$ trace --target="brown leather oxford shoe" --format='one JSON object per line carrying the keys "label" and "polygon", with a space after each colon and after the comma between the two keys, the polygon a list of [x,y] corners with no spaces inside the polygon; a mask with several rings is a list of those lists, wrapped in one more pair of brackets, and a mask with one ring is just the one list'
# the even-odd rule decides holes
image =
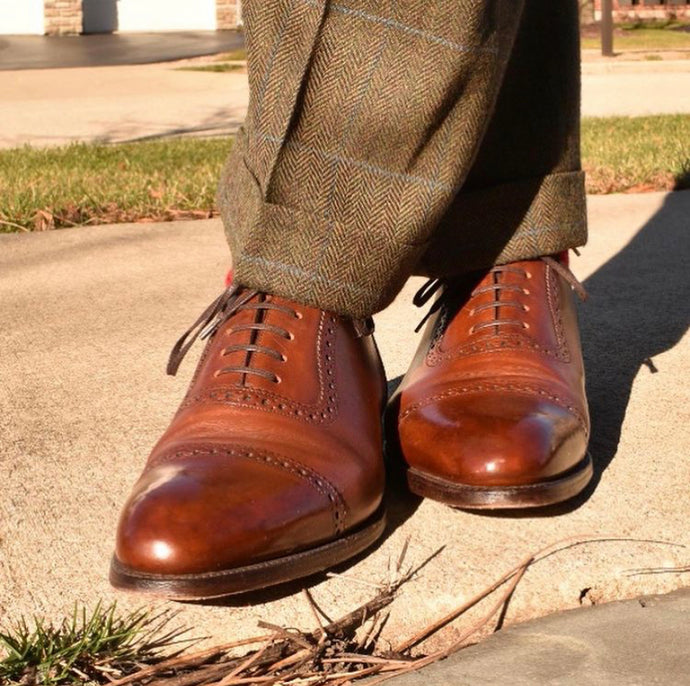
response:
{"label": "brown leather oxford shoe", "polygon": [[187,394],[171,424],[153,450],[120,518],[110,578],[115,587],[149,592],[179,599],[209,598],[261,588],[315,573],[360,553],[380,537],[385,525],[381,501],[384,484],[380,415],[385,399],[385,377],[372,335],[355,322],[275,297],[233,286],[214,302],[174,349],[168,371],[174,374],[181,358],[199,334],[210,337]]}
{"label": "brown leather oxford shoe", "polygon": [[584,385],[584,374],[572,287],[582,289],[562,263],[549,257],[496,267],[483,274],[455,280],[430,282],[417,294],[417,305],[426,302],[436,290],[443,289],[428,314],[429,321],[412,366],[390,403],[386,418],[388,441],[397,444],[407,467],[408,485],[413,492],[461,508],[512,508],[549,505],[572,497],[584,488],[592,476],[592,464],[587,452],[589,421]]}

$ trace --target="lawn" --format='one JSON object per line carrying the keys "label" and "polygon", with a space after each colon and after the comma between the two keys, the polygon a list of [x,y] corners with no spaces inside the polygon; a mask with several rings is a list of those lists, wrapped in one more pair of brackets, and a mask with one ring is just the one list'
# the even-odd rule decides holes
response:
{"label": "lawn", "polygon": [[160,221],[211,216],[215,213],[215,195],[220,168],[232,145],[232,140],[227,138],[210,139],[174,139],[114,145],[77,144],[63,147],[38,149],[25,147],[0,152],[0,231],[41,230],[75,225],[150,220]]}
{"label": "lawn", "polygon": [[216,62],[195,66],[178,67],[177,71],[187,71],[210,72],[218,73],[233,72],[246,72],[246,66],[244,63],[232,62]]}
{"label": "lawn", "polygon": [[[681,50],[690,50],[690,24],[674,22],[668,22],[655,25],[650,23],[633,25],[620,25],[615,28],[614,37],[614,52],[632,51]],[[583,49],[596,49],[601,47],[601,41],[598,26],[591,26],[583,29],[581,43]]]}
{"label": "lawn", "polygon": [[181,67],[177,67],[178,70],[185,71],[215,72],[217,73],[246,71],[246,64],[247,56],[245,48],[240,48],[232,51],[218,54],[213,57],[211,61],[205,61],[199,64],[189,64]]}
{"label": "lawn", "polygon": [[[43,230],[79,225],[139,221],[159,221],[216,216],[215,192],[221,167],[232,145],[231,138],[195,139],[187,138],[112,145],[76,144],[64,147],[39,149],[29,147],[0,151],[0,232]],[[690,188],[690,115],[662,115],[636,118],[617,117],[584,119],[582,127],[583,165],[587,173],[588,193],[603,193]]]}
{"label": "lawn", "polygon": [[597,194],[620,192],[683,189],[690,188],[690,115],[678,114],[641,117],[613,117],[584,119],[582,125],[582,151],[583,167],[587,173],[587,192]]}

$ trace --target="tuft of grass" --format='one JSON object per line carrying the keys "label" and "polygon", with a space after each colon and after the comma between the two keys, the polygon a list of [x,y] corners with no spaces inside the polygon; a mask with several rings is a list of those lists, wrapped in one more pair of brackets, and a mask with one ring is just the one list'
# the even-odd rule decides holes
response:
{"label": "tuft of grass", "polygon": [[690,29],[690,24],[686,22],[670,17],[647,19],[638,18],[633,20],[621,22],[618,26],[622,29],[627,31],[642,30],[686,30]]}
{"label": "tuft of grass", "polygon": [[162,659],[161,651],[186,639],[180,639],[185,630],[166,628],[172,616],[169,612],[153,615],[148,610],[138,610],[123,616],[117,616],[115,603],[105,608],[99,602],[90,614],[83,606],[80,610],[76,605],[72,616],[55,625],[35,617],[30,627],[24,617],[0,633],[0,648],[5,654],[0,661],[0,684],[14,685],[39,684],[46,686],[59,686],[65,684],[78,684],[105,683],[140,669],[142,663],[152,664]]}
{"label": "tuft of grass", "polygon": [[74,144],[62,147],[37,149],[28,146],[0,151],[0,232],[23,230],[42,230],[79,225],[136,221],[162,221],[187,218],[203,218],[215,215],[215,197],[220,170],[232,146],[232,138],[223,137],[211,139],[168,139],[115,145],[93,144]]}
{"label": "tuft of grass", "polygon": [[246,61],[247,57],[246,48],[239,48],[228,52],[218,54],[215,58],[216,61],[224,62],[231,61]]}
{"label": "tuft of grass", "polygon": [[583,167],[587,173],[587,191],[594,194],[659,190],[677,190],[690,188],[690,149],[687,144],[690,139],[690,114],[635,117],[584,118],[582,124],[582,149]]}
{"label": "tuft of grass", "polygon": [[175,70],[182,71],[208,72],[221,73],[243,71],[246,69],[246,65],[242,63],[215,62],[208,64],[196,66],[179,67]]}

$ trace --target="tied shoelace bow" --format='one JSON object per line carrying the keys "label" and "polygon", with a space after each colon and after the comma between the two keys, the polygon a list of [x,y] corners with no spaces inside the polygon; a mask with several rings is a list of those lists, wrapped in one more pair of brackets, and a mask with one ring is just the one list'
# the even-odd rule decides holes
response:
{"label": "tied shoelace bow", "polygon": [[[419,332],[429,318],[443,307],[449,299],[467,289],[465,281],[442,278],[433,278],[424,283],[414,296],[413,303],[418,307],[422,307],[443,287],[443,293],[433,303],[414,331]],[[513,300],[500,300],[501,291],[525,291],[517,285],[496,281],[496,283],[478,288],[470,292],[470,297],[493,291],[496,295],[496,301],[475,307],[473,312],[502,307],[513,307],[524,309],[523,305]],[[587,293],[582,285],[567,267],[553,257],[543,255],[540,259],[563,277],[582,301],[587,300]],[[471,328],[472,333],[484,328],[510,324],[516,324],[523,325],[523,321],[516,319],[497,319],[490,322],[484,322]],[[524,269],[513,267],[509,265],[495,266],[488,272],[492,274],[516,273],[527,277],[527,273]]]}
{"label": "tied shoelace bow", "polygon": [[[262,295],[258,291],[245,289],[235,284],[228,288],[208,306],[195,322],[178,340],[171,351],[167,366],[167,373],[174,376],[186,354],[198,339],[204,340],[210,337],[231,317],[242,310],[254,310],[258,314],[253,322],[235,325],[232,329],[232,333],[239,331],[268,332],[285,339],[292,340],[292,334],[285,328],[261,321],[262,313],[269,311],[278,311],[297,320],[301,315],[293,309],[267,299],[252,302],[255,297]],[[239,352],[263,354],[281,361],[287,361],[283,354],[271,347],[256,344],[256,341],[229,345],[223,349],[222,354],[226,355],[232,352]],[[230,365],[218,370],[217,374],[227,373],[250,374],[266,378],[276,383],[280,383],[280,378],[272,372],[256,367],[247,365]]]}

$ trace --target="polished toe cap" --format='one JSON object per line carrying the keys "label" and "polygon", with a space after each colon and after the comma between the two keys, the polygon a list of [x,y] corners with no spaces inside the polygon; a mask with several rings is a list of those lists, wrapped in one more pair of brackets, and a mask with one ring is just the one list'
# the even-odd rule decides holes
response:
{"label": "polished toe cap", "polygon": [[399,426],[400,442],[403,447],[403,457],[409,466],[456,483],[483,487],[520,485],[537,482],[563,473],[580,461],[585,453],[587,441],[585,429],[579,418],[568,409],[540,396],[504,393],[500,395],[495,394],[469,394],[461,397],[451,396],[429,402],[421,402],[403,412]]}
{"label": "polished toe cap", "polygon": [[158,464],[148,469],[136,485],[122,513],[117,532],[116,559],[122,566],[144,573],[166,575],[203,573],[240,567],[314,545],[337,535],[342,512],[337,496],[323,479],[275,457],[255,452],[225,451],[190,451],[189,456]]}

